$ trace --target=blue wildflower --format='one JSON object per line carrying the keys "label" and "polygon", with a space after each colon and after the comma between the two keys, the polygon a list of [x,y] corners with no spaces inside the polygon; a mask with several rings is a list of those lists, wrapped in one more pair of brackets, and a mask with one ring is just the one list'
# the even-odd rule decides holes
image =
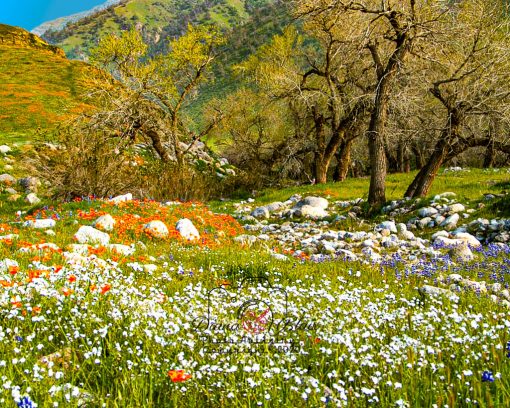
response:
{"label": "blue wildflower", "polygon": [[494,382],[495,380],[491,371],[484,371],[482,374],[482,382]]}
{"label": "blue wildflower", "polygon": [[15,340],[19,342],[22,342],[23,341],[23,337],[22,337],[18,335],[19,336],[15,336]]}
{"label": "blue wildflower", "polygon": [[17,403],[17,406],[20,408],[33,408],[33,403],[30,399],[29,397],[25,396]]}

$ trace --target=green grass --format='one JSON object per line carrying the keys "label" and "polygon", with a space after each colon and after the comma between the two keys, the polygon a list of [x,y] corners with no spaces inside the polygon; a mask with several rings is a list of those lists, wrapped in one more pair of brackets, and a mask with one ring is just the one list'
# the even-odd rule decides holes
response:
{"label": "green grass", "polygon": [[[421,297],[416,289],[424,284],[434,284],[438,276],[460,268],[464,276],[477,280],[506,269],[506,254],[494,255],[481,254],[474,264],[450,266],[434,261],[428,275],[403,272],[412,266],[399,262],[382,267],[340,261],[316,263],[274,260],[264,247],[244,248],[229,242],[214,248],[174,241],[157,241],[145,236],[135,239],[144,243],[132,256],[122,256],[106,251],[84,260],[65,258],[58,252],[19,252],[19,248],[50,241],[65,249],[80,225],[90,225],[95,217],[86,217],[92,208],[132,221],[134,214],[148,215],[142,207],[103,207],[101,202],[44,203],[34,208],[5,202],[5,195],[0,195],[1,234],[15,231],[21,236],[10,245],[0,242],[0,260],[16,259],[20,270],[13,275],[0,269],[0,279],[19,281],[19,286],[0,287],[0,361],[5,360],[0,398],[3,407],[15,407],[11,387],[20,386],[20,396],[27,395],[40,406],[78,406],[78,397],[71,395],[85,393],[93,400],[87,406],[128,407],[154,406],[175,407],[324,407],[328,391],[333,404],[347,399],[347,407],[395,407],[399,400],[408,407],[457,406],[506,407],[510,400],[510,368],[504,347],[509,339],[510,312],[507,307],[475,293],[460,293],[458,301],[440,297]],[[269,302],[275,319],[286,317],[296,324],[297,317],[314,325],[284,328],[276,325],[267,337],[295,343],[294,353],[276,352],[264,344],[245,354],[237,343],[220,346],[231,354],[200,353],[202,341],[210,341],[230,330],[213,332],[209,338],[193,321],[211,310],[220,321],[235,321],[239,305],[226,298],[210,298],[207,292],[223,282],[233,299],[252,300],[256,295]],[[490,174],[474,170],[469,173],[442,175],[433,192],[441,192],[441,186],[471,200],[478,201],[477,191],[497,191],[508,183],[508,174]],[[262,193],[260,202],[288,198],[288,194],[335,193],[338,200],[360,197],[369,185],[366,180],[347,180],[343,185],[313,186]],[[59,214],[54,236],[15,225],[17,208],[33,213],[50,205],[44,216]],[[287,309],[280,291],[268,297],[267,285],[246,284],[246,277],[263,277],[287,293]],[[391,175],[389,181],[398,195],[412,175]],[[181,369],[191,376],[187,381],[173,384],[166,372]],[[206,211],[189,207],[187,215],[197,224],[208,219]],[[62,351],[67,357],[56,361],[50,372],[41,358]],[[29,271],[49,269],[49,276],[26,282]],[[495,382],[482,382],[482,372],[491,370]],[[135,266],[150,263],[158,268],[151,273]],[[104,294],[90,285],[103,288],[107,284],[111,286]],[[154,206],[152,217],[161,217],[161,210]],[[125,239],[113,231],[112,242]],[[66,297],[62,293],[67,289],[74,291]],[[243,280],[247,286],[235,289]],[[474,177],[482,186],[473,186]],[[61,264],[64,269],[50,269]]]}
{"label": "green grass", "polygon": [[[478,169],[472,169],[468,172],[441,172],[434,182],[429,197],[447,191],[454,191],[460,200],[467,201],[481,200],[484,193],[492,193],[501,191],[503,189],[496,183],[510,180],[510,174],[504,170],[498,172],[486,171]],[[295,194],[328,196],[337,201],[346,200],[352,200],[358,198],[367,198],[369,178],[362,178],[354,179],[350,178],[344,182],[338,183],[329,183],[322,185],[308,185],[296,187],[272,189],[261,192],[257,197],[257,203],[263,204],[278,201],[284,201]],[[402,199],[407,188],[412,181],[416,173],[412,172],[408,174],[389,174],[386,180],[386,196],[388,201]]]}
{"label": "green grass", "polygon": [[82,109],[86,107],[80,98],[80,94],[83,90],[80,85],[81,76],[88,71],[87,65],[81,62],[71,61],[62,56],[47,50],[27,46],[23,47],[10,47],[0,46],[0,82],[2,86],[0,90],[0,142],[5,143],[31,140],[64,120],[76,109]]}

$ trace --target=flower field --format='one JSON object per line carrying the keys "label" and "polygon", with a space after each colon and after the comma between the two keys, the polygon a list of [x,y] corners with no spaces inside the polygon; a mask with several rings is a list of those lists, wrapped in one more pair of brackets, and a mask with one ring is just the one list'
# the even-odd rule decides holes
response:
{"label": "flower field", "polygon": [[[404,407],[508,406],[510,387],[510,312],[506,305],[492,301],[487,293],[461,292],[446,296],[427,295],[417,290],[423,284],[434,284],[444,271],[505,283],[508,266],[508,246],[479,249],[476,261],[464,264],[425,259],[411,266],[397,259],[377,266],[354,262],[310,262],[296,258],[288,262],[277,260],[262,248],[248,249],[232,241],[244,228],[229,215],[213,214],[205,205],[131,201],[118,204],[90,199],[39,208],[26,214],[11,212],[2,219],[0,243],[0,378],[0,405],[8,407],[146,407],[363,407],[367,406]],[[110,236],[113,246],[77,245],[72,235],[83,225],[90,225],[103,214],[110,214],[116,222]],[[190,243],[181,238],[174,225],[180,219],[189,218],[200,232],[201,239]],[[143,225],[157,219],[169,226],[169,236],[161,240],[148,234]],[[27,221],[50,219],[57,221],[50,232],[27,227]]]}

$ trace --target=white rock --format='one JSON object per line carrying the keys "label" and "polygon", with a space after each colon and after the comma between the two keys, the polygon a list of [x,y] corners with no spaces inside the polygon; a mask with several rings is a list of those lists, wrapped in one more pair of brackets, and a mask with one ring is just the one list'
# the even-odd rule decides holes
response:
{"label": "white rock", "polygon": [[4,174],[0,175],[0,183],[8,185],[12,185],[16,183],[17,182],[16,178],[15,178],[9,174]]}
{"label": "white rock", "polygon": [[306,197],[299,202],[298,203],[296,207],[308,206],[320,209],[325,210],[328,208],[329,204],[328,200],[324,198],[320,197],[308,196],[310,197]]}
{"label": "white rock", "polygon": [[475,237],[472,235],[468,233],[458,233],[454,235],[456,239],[460,239],[464,241],[464,242],[472,247],[480,247],[481,245],[480,241]]}
{"label": "white rock", "polygon": [[438,236],[434,241],[435,246],[436,245],[441,245],[447,247],[455,247],[460,246],[464,244],[464,241],[460,239],[452,239],[442,236]]}
{"label": "white rock", "polygon": [[438,214],[438,210],[436,208],[430,207],[425,207],[420,209],[419,208],[418,213],[419,217],[422,218],[430,217],[433,215]]}
{"label": "white rock", "polygon": [[6,154],[10,152],[11,152],[12,149],[9,146],[5,145],[0,145],[0,153],[2,154]]}
{"label": "white rock", "polygon": [[466,262],[470,261],[474,259],[474,256],[472,252],[469,248],[464,242],[462,245],[457,246],[453,248],[449,251],[449,254],[453,261],[454,260],[459,260],[465,262]]}
{"label": "white rock", "polygon": [[329,217],[329,213],[327,212],[323,209],[319,207],[316,207],[308,205],[304,205],[299,207],[294,210],[294,215],[297,217],[316,219],[321,219]]}
{"label": "white rock", "polygon": [[89,251],[89,245],[87,244],[71,244],[67,246],[68,251],[72,253],[83,255],[87,255]]}
{"label": "white rock", "polygon": [[397,229],[398,234],[399,233],[406,232],[408,230],[407,225],[403,223],[400,223],[396,225]]}
{"label": "white rock", "polygon": [[135,248],[132,246],[125,245],[119,244],[111,244],[107,246],[107,247],[110,251],[115,252],[121,255],[127,256],[131,255],[135,252]]}
{"label": "white rock", "polygon": [[93,224],[94,227],[101,230],[106,231],[113,231],[116,222],[112,216],[108,214],[105,214],[97,219]]}
{"label": "white rock", "polygon": [[276,202],[269,204],[266,206],[265,206],[270,213],[277,211],[283,208],[284,206],[284,204],[280,202]]}
{"label": "white rock", "polygon": [[179,220],[176,225],[176,230],[180,233],[181,237],[187,240],[191,241],[195,240],[200,239],[200,235],[198,231],[194,225],[193,224],[191,220],[185,218],[180,220]]}
{"label": "white rock", "polygon": [[155,238],[162,239],[167,238],[169,235],[169,231],[167,227],[163,222],[158,220],[150,221],[150,222],[144,226],[144,231],[149,235]]}
{"label": "white rock", "polygon": [[418,221],[418,224],[417,222],[418,227],[423,229],[424,228],[428,226],[432,221],[432,220],[429,216]]}
{"label": "white rock", "polygon": [[109,242],[110,238],[108,234],[98,230],[90,226],[82,226],[74,236],[77,242],[81,244],[100,244],[106,246]]}
{"label": "white rock", "polygon": [[34,193],[30,193],[25,197],[25,201],[31,205],[34,205],[40,203],[41,201]]}
{"label": "white rock", "polygon": [[458,283],[462,282],[463,278],[460,274],[450,274],[448,277],[449,280],[454,283]]}
{"label": "white rock", "polygon": [[410,241],[416,238],[413,232],[409,231],[403,231],[399,234],[399,238],[400,237],[403,239]]}
{"label": "white rock", "polygon": [[26,227],[38,229],[47,229],[55,227],[56,223],[56,221],[52,219],[35,219],[37,220],[32,220],[26,221],[23,225]]}
{"label": "white rock", "polygon": [[398,232],[397,229],[395,222],[391,221],[385,221],[378,225],[375,229],[377,231],[388,230],[392,233],[396,233]]}
{"label": "white rock", "polygon": [[439,237],[443,237],[447,238],[451,235],[446,231],[439,231],[435,233],[431,236],[432,241],[434,241]]}
{"label": "white rock", "polygon": [[447,211],[451,213],[455,213],[464,212],[465,210],[465,206],[459,203],[458,203],[448,206]]}
{"label": "white rock", "polygon": [[441,227],[443,227],[447,230],[451,230],[455,228],[460,218],[459,214],[456,213],[446,218],[446,220],[441,223]]}
{"label": "white rock", "polygon": [[251,214],[252,217],[254,217],[258,219],[267,219],[271,216],[270,215],[268,208],[264,206],[263,206],[255,209]]}
{"label": "white rock", "polygon": [[126,193],[128,194],[118,196],[111,199],[109,201],[114,204],[118,204],[123,202],[132,201],[133,199],[133,197],[131,193]]}
{"label": "white rock", "polygon": [[455,295],[452,292],[446,289],[436,287],[428,285],[424,285],[423,287],[418,290],[422,293],[433,295],[437,296],[442,295],[450,296]]}

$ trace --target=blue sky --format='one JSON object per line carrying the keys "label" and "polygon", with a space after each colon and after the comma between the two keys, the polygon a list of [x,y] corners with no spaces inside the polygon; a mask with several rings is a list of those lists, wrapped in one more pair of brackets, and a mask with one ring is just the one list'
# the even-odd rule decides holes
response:
{"label": "blue sky", "polygon": [[0,0],[0,23],[18,26],[30,30],[42,23],[49,20],[87,10],[95,6],[102,4],[106,0]]}

